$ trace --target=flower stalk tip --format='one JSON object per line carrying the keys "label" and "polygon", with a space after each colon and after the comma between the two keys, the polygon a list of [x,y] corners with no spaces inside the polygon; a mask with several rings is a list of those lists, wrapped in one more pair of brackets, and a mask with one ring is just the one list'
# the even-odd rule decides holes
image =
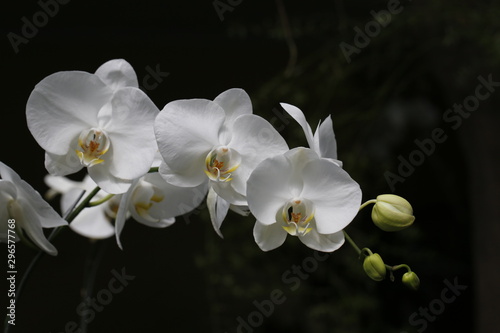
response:
{"label": "flower stalk tip", "polygon": [[412,225],[415,219],[412,207],[408,201],[400,196],[389,194],[385,194],[377,196],[376,202],[372,210],[372,219],[375,225],[384,231],[390,232],[399,231],[407,228]]}
{"label": "flower stalk tip", "polygon": [[368,249],[364,248],[361,252],[367,252],[368,254],[365,258],[363,262],[363,268],[365,272],[372,280],[377,281],[382,281],[386,276],[386,267],[384,261],[378,253],[373,253]]}
{"label": "flower stalk tip", "polygon": [[403,275],[402,280],[403,284],[409,288],[413,290],[418,290],[418,289],[420,285],[420,280],[416,273],[412,271],[408,271]]}

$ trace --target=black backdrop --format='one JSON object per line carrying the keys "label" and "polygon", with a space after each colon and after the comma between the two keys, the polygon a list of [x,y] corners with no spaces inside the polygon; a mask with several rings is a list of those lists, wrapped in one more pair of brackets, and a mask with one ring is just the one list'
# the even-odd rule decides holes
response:
{"label": "black backdrop", "polygon": [[[43,153],[27,130],[24,111],[27,98],[36,83],[54,71],[81,70],[92,72],[107,59],[124,58],[133,65],[143,88],[160,109],[170,101],[182,98],[212,98],[228,88],[239,87],[250,93],[256,113],[273,122],[292,146],[306,144],[297,125],[278,115],[278,102],[290,102],[305,111],[312,125],[332,113],[343,165],[360,184],[366,200],[382,193],[394,192],[408,198],[413,203],[417,220],[413,228],[397,234],[383,234],[369,223],[369,213],[362,212],[350,229],[359,242],[376,250],[390,263],[408,262],[423,280],[419,292],[410,292],[398,282],[375,283],[364,276],[353,250],[344,245],[301,282],[300,288],[291,292],[282,274],[313,254],[293,238],[278,250],[263,254],[252,241],[252,218],[243,219],[231,213],[223,226],[224,241],[212,231],[204,208],[166,229],[153,230],[133,222],[128,223],[122,237],[125,251],[119,250],[113,238],[106,242],[95,284],[95,292],[105,289],[117,270],[136,277],[99,312],[88,326],[88,332],[236,332],[241,318],[247,320],[256,309],[255,303],[269,298],[272,289],[284,290],[286,299],[257,328],[241,328],[240,332],[445,332],[457,330],[492,332],[498,327],[498,210],[494,200],[498,198],[498,92],[494,92],[455,130],[441,118],[448,108],[474,93],[479,75],[499,80],[498,5],[491,1],[449,3],[432,1],[402,2],[386,27],[380,26],[367,41],[357,40],[355,26],[364,29],[374,20],[371,11],[388,10],[387,1],[245,1],[133,1],[107,2],[73,0],[55,7],[53,1],[11,1],[2,5],[2,111],[1,131],[3,139],[1,161],[13,168],[38,191],[45,192]],[[53,242],[61,253],[56,257],[44,257],[35,269],[17,306],[16,332],[72,332],[70,321],[77,322],[84,265],[89,248],[89,241],[68,231]],[[386,181],[387,171],[397,173],[400,158],[407,158],[417,148],[415,141],[431,137],[434,128],[444,128],[448,138],[394,189]],[[20,276],[36,252],[18,243],[16,260]],[[441,301],[446,281],[468,286],[450,303]],[[344,42],[357,47],[348,62],[339,45]],[[155,86],[144,81],[154,68],[163,73]],[[431,307],[428,318],[419,311]],[[223,11],[222,21],[213,3]]]}

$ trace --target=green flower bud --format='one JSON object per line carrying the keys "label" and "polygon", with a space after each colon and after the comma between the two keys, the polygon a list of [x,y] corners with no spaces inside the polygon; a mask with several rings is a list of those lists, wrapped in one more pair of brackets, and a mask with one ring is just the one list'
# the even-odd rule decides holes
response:
{"label": "green flower bud", "polygon": [[377,196],[376,202],[372,210],[372,221],[381,229],[389,232],[402,230],[412,225],[415,219],[413,215],[413,210],[409,202],[405,199],[399,196],[390,194],[385,194]]}
{"label": "green flower bud", "polygon": [[384,279],[386,275],[386,268],[384,263],[382,259],[379,254],[375,253],[367,256],[364,260],[363,264],[363,268],[367,275],[372,279],[376,281],[380,281]]}
{"label": "green flower bud", "polygon": [[418,277],[417,274],[412,271],[405,273],[402,278],[402,282],[409,288],[415,290],[419,289],[420,281]]}

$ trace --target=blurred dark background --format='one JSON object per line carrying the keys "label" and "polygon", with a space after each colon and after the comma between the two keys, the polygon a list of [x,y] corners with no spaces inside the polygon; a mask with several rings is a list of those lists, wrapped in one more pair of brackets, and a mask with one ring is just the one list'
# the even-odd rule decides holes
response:
{"label": "blurred dark background", "polygon": [[[470,112],[452,114],[454,120],[443,118],[449,108],[472,101],[481,78],[500,83],[500,5],[493,1],[272,1],[128,1],[114,2],[73,0],[63,4],[45,0],[4,2],[1,12],[2,120],[0,124],[3,139],[1,159],[37,190],[45,193],[44,153],[26,128],[25,103],[35,84],[51,73],[67,70],[93,71],[106,60],[123,58],[133,65],[143,88],[160,109],[170,101],[183,98],[213,98],[228,88],[239,87],[250,93],[255,113],[271,121],[293,147],[307,144],[299,126],[281,114],[278,102],[293,103],[305,112],[312,127],[331,113],[338,142],[339,156],[348,172],[361,185],[364,201],[383,193],[396,193],[411,201],[417,219],[413,227],[398,233],[383,233],[371,223],[369,209],[363,210],[347,229],[359,245],[380,253],[388,264],[408,263],[421,279],[421,287],[416,293],[401,285],[401,270],[395,273],[396,280],[377,283],[365,276],[355,252],[347,244],[300,280],[292,270],[314,253],[292,237],[279,249],[263,254],[252,239],[253,218],[243,218],[231,212],[222,227],[223,240],[215,234],[203,207],[167,229],[153,230],[130,220],[122,236],[125,251],[119,250],[114,239],[107,240],[95,282],[95,293],[107,287],[116,270],[136,277],[89,323],[88,332],[237,332],[241,320],[260,324],[239,328],[239,332],[478,332],[498,332],[499,323],[499,191],[499,84],[491,83],[488,97],[479,101]],[[66,323],[79,320],[77,313],[89,241],[69,230],[53,241],[60,253],[57,257],[44,257],[34,271],[17,306],[15,332],[74,332]],[[268,317],[253,313],[275,288],[282,291],[285,299]],[[18,280],[36,253],[22,244],[17,245]],[[417,142],[428,141],[439,128],[447,137],[428,154],[417,153]],[[389,186],[388,174],[399,175],[400,164],[412,155],[419,165]],[[143,81],[153,68],[169,74],[147,89]],[[35,19],[39,26],[35,30],[22,27]],[[452,293],[448,284],[464,286]],[[300,285],[286,279],[295,276]],[[342,51],[348,43],[349,57]]]}

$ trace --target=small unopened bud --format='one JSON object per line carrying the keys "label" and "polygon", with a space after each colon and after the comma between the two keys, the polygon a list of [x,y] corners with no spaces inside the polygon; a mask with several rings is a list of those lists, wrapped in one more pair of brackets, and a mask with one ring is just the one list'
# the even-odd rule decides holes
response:
{"label": "small unopened bud", "polygon": [[390,194],[385,194],[377,196],[376,202],[372,210],[372,221],[381,229],[389,232],[402,230],[412,225],[415,219],[413,215],[413,210],[409,202],[405,199],[399,196]]}
{"label": "small unopened bud", "polygon": [[407,287],[411,289],[416,290],[419,288],[420,282],[419,278],[418,278],[417,274],[412,271],[408,272],[407,272],[403,275],[402,280],[403,284],[407,286]]}
{"label": "small unopened bud", "polygon": [[363,264],[363,268],[367,275],[372,279],[376,281],[380,281],[384,279],[386,275],[386,268],[384,263],[380,255],[376,253],[367,256],[364,260]]}

